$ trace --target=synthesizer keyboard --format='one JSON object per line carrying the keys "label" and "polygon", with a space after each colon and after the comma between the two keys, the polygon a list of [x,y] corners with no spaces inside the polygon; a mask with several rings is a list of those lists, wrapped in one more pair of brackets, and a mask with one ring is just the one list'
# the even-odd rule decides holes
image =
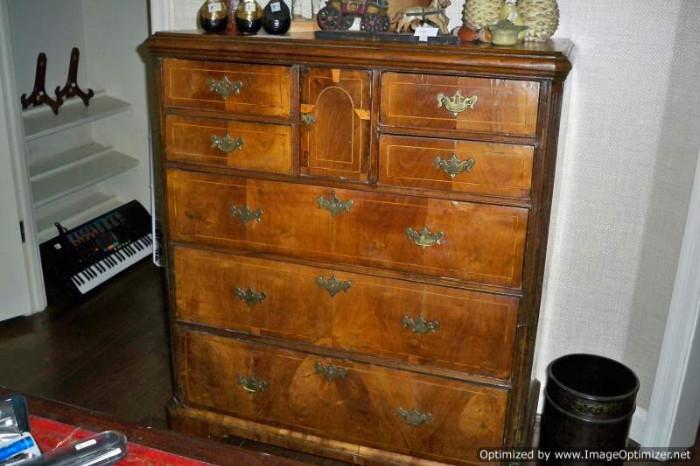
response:
{"label": "synthesizer keyboard", "polygon": [[69,231],[58,224],[59,236],[42,244],[40,248],[44,270],[81,294],[87,293],[143,259],[151,256],[153,251],[150,216],[144,207],[137,201],[132,201]]}

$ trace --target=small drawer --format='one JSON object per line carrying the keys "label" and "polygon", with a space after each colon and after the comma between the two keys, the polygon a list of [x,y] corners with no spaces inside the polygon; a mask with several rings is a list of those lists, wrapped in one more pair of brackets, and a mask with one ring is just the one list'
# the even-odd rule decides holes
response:
{"label": "small drawer", "polygon": [[312,259],[396,270],[516,288],[520,287],[521,281],[528,210],[521,208],[423,198],[354,190],[339,189],[255,179],[245,179],[169,170],[167,177],[170,236],[172,240],[215,245],[241,250],[274,253],[302,259]]}
{"label": "small drawer", "polygon": [[178,338],[178,371],[184,402],[194,407],[218,410],[245,418],[268,422],[325,437],[443,461],[452,464],[478,463],[478,448],[501,444],[509,393],[505,390],[455,381],[343,360],[321,357],[236,339],[211,336],[196,332],[180,331]]}
{"label": "small drawer", "polygon": [[219,119],[185,117],[167,114],[165,123],[166,145],[165,152],[167,160],[212,166],[288,174],[292,173],[292,149],[291,126],[256,123],[250,123]]}
{"label": "small drawer", "polygon": [[530,146],[523,146],[443,139],[436,139],[383,135],[380,140],[380,164],[379,183],[389,185],[520,198],[528,197],[530,192],[534,148]]}
{"label": "small drawer", "polygon": [[437,129],[450,131],[479,132],[521,136],[534,136],[536,132],[539,90],[539,83],[531,81],[520,81],[497,79],[398,73],[385,73],[382,77],[381,122],[384,126],[424,129]]}
{"label": "small drawer", "polygon": [[504,380],[510,378],[518,305],[518,298],[473,292],[255,258],[187,248],[175,247],[174,252],[176,312],[178,319],[220,328],[301,341],[329,348],[347,350],[430,366],[436,366]]}
{"label": "small drawer", "polygon": [[302,73],[300,150],[302,174],[332,177],[351,180],[367,180],[370,146],[371,72],[366,70],[356,70],[321,68],[305,68]]}
{"label": "small drawer", "polygon": [[206,62],[166,58],[163,62],[164,105],[168,106],[194,109],[222,111],[239,114],[279,117],[286,117],[290,116],[291,98],[291,75],[289,67],[283,66]]}

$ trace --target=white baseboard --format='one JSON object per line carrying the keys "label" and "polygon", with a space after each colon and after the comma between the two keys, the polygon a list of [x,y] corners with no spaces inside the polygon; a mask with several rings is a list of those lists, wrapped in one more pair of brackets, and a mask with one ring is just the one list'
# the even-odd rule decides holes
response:
{"label": "white baseboard", "polygon": [[637,407],[632,419],[629,437],[637,443],[641,444],[643,439],[646,424],[647,420],[647,410],[639,407]]}

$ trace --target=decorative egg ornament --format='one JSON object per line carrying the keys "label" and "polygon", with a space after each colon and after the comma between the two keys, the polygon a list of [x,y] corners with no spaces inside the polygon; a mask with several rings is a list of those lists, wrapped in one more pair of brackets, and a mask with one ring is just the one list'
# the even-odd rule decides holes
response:
{"label": "decorative egg ornament", "polygon": [[199,21],[201,26],[206,32],[213,33],[220,33],[226,30],[228,22],[228,6],[226,2],[219,0],[207,0],[200,9],[199,14]]}
{"label": "decorative egg ornament", "polygon": [[263,10],[263,28],[267,33],[280,35],[287,32],[291,25],[291,12],[289,8],[283,0],[271,0]]}
{"label": "decorative egg ornament", "polygon": [[501,18],[501,12],[504,6],[504,0],[467,0],[464,6],[463,15],[464,24],[470,29],[478,31],[498,22]]}
{"label": "decorative egg ornament", "polygon": [[525,41],[543,42],[551,38],[557,30],[559,23],[559,8],[556,0],[520,0],[517,5],[524,24],[528,29],[525,33]]}

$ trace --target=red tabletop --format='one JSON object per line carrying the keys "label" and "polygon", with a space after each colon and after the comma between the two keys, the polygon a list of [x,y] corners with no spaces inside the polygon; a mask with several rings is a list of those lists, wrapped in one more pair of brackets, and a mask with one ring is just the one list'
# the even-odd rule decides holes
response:
{"label": "red tabletop", "polygon": [[[45,453],[61,446],[82,440],[96,433],[85,429],[49,419],[36,416],[30,416],[30,425],[31,431],[41,451]],[[132,442],[128,442],[128,454],[126,458],[119,462],[118,466],[144,465],[181,466],[207,466],[213,464],[190,459],[160,450],[143,446]]]}
{"label": "red tabletop", "polygon": [[[198,438],[171,431],[161,430],[120,421],[99,413],[63,403],[27,396],[30,418],[30,428],[41,450],[47,452],[61,444],[83,439],[95,433],[111,430],[120,432],[128,438],[128,456],[118,465],[177,466],[205,465],[228,466],[303,466],[300,462],[260,452],[247,450],[225,443]],[[0,386],[0,397],[9,397],[13,392]]]}

